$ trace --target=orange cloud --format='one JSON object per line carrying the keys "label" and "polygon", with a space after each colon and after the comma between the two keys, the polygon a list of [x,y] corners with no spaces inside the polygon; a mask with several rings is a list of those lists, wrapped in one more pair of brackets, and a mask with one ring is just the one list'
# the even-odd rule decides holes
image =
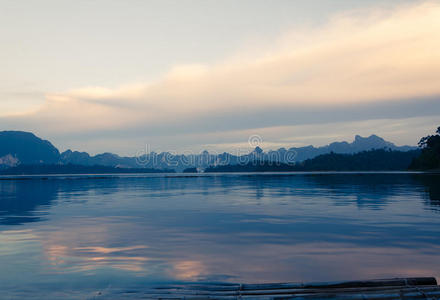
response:
{"label": "orange cloud", "polygon": [[90,87],[59,93],[48,93],[46,102],[38,111],[25,115],[27,119],[53,131],[79,132],[85,130],[116,129],[135,126],[158,126],[172,122],[182,123],[186,120],[215,113],[224,114],[252,109],[263,111],[268,108],[298,108],[331,107],[335,105],[352,105],[377,102],[383,99],[394,100],[440,95],[440,2],[426,2],[396,8],[390,11],[378,10],[359,11],[336,16],[323,27],[303,30],[285,34],[272,46],[253,51],[254,54],[238,53],[236,57],[214,65],[191,65],[177,66],[161,79],[151,83],[122,86],[118,88]]}

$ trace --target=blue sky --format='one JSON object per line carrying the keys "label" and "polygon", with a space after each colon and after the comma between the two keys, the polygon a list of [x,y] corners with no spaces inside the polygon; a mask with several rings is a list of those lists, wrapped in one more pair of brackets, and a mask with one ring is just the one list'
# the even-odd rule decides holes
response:
{"label": "blue sky", "polygon": [[31,131],[54,142],[62,150],[69,148],[97,153],[107,151],[131,155],[149,145],[152,150],[175,151],[210,149],[221,151],[246,146],[248,136],[258,134],[263,138],[263,148],[277,148],[283,146],[322,145],[335,140],[351,140],[355,134],[378,134],[398,144],[415,144],[420,137],[431,132],[439,125],[440,95],[440,1],[332,1],[38,1],[31,2],[1,1],[0,22],[0,64],[0,128]]}

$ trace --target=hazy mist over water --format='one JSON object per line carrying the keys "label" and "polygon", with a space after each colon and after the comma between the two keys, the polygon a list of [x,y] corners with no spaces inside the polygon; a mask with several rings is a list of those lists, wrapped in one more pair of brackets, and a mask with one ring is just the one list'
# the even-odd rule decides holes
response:
{"label": "hazy mist over water", "polygon": [[65,297],[75,299],[101,291],[111,291],[119,289],[141,289],[150,284],[193,281],[260,282],[321,281],[418,276],[440,276],[440,202],[439,175],[404,173],[353,173],[339,174],[316,173],[312,174],[225,174],[189,176],[173,175],[151,175],[101,176],[93,179],[80,176],[64,177],[60,176],[38,177],[28,180],[0,180],[0,288],[5,296],[18,297],[32,295],[44,295],[48,298]]}

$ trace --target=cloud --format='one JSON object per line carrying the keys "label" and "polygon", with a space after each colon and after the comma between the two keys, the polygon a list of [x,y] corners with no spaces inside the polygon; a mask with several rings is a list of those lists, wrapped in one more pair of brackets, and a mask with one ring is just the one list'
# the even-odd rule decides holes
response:
{"label": "cloud", "polygon": [[[378,112],[380,118],[393,117],[406,117],[413,112],[422,115],[436,114],[440,109],[437,98],[440,94],[440,3],[436,1],[396,7],[391,10],[380,9],[357,11],[335,16],[323,27],[295,30],[286,33],[269,46],[265,45],[250,52],[242,51],[233,57],[212,65],[184,65],[175,67],[163,77],[153,82],[125,85],[117,88],[89,87],[56,93],[48,93],[44,104],[35,111],[18,116],[0,117],[0,125],[34,128],[46,133],[73,134],[88,132],[117,131],[147,129],[159,132],[178,132],[189,134],[198,130],[206,131],[244,129],[288,125],[292,125],[289,115],[294,116],[299,124],[327,122],[344,120],[350,114],[356,119],[370,119]],[[411,109],[425,105],[426,110],[421,111]]]}

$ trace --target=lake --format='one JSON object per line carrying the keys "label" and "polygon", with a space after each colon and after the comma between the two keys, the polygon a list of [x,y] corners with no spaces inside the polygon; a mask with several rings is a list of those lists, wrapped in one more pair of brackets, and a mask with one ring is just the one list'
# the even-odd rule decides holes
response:
{"label": "lake", "polygon": [[96,292],[109,293],[130,289],[135,292],[149,285],[179,282],[247,282],[329,281],[394,277],[433,276],[440,278],[440,176],[414,173],[314,173],[310,174],[232,174],[186,175],[172,174],[138,175],[68,176],[0,177],[0,289],[4,298],[20,299],[31,297],[77,299],[92,297]]}

